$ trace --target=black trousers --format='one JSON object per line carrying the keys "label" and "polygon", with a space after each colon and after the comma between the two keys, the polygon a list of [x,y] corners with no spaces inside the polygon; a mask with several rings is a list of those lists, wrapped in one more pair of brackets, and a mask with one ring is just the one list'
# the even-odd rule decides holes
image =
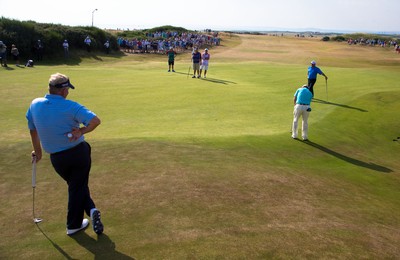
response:
{"label": "black trousers", "polygon": [[309,89],[313,96],[314,96],[314,93],[313,88],[316,82],[316,79],[308,79],[308,85]]}
{"label": "black trousers", "polygon": [[84,215],[84,211],[90,217],[90,210],[96,206],[91,198],[88,185],[90,169],[91,169],[91,147],[87,142],[83,142],[78,145],[70,149],[50,155],[51,162],[55,170],[68,184],[68,203],[67,226],[68,229],[75,229],[81,227]]}

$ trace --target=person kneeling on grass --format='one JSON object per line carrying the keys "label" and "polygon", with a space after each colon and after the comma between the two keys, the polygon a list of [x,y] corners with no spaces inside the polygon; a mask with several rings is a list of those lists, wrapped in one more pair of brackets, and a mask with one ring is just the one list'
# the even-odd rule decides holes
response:
{"label": "person kneeling on grass", "polygon": [[313,96],[310,90],[309,89],[308,85],[303,85],[301,88],[297,89],[297,90],[294,95],[294,110],[293,114],[294,116],[292,128],[292,137],[293,139],[297,139],[298,133],[298,121],[301,115],[302,119],[302,137],[304,141],[308,141],[308,122],[309,112],[311,112],[311,109],[310,104]]}
{"label": "person kneeling on grass", "polygon": [[98,234],[103,234],[103,225],[100,218],[100,212],[96,207],[90,195],[88,184],[91,165],[91,146],[85,141],[84,134],[91,132],[101,123],[100,119],[94,113],[78,103],[66,99],[69,93],[69,89],[75,89],[66,75],[57,73],[50,76],[48,89],[50,93],[43,97],[34,99],[31,104],[26,114],[33,147],[32,158],[38,163],[42,157],[42,146],[45,151],[50,154],[50,160],[56,172],[65,180],[68,185],[67,235],[72,235],[86,228],[89,223],[89,219],[83,218],[84,212],[91,217],[94,232]]}

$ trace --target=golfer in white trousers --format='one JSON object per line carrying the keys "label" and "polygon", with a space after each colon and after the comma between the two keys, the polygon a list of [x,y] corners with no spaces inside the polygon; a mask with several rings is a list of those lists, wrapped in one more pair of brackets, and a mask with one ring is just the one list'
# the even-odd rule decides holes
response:
{"label": "golfer in white trousers", "polygon": [[310,104],[313,96],[307,85],[303,85],[301,88],[297,89],[297,90],[294,95],[294,110],[293,114],[294,116],[292,128],[292,137],[293,139],[297,139],[298,135],[298,122],[301,115],[302,119],[302,139],[305,141],[309,140],[308,139],[308,120],[309,114],[311,110]]}

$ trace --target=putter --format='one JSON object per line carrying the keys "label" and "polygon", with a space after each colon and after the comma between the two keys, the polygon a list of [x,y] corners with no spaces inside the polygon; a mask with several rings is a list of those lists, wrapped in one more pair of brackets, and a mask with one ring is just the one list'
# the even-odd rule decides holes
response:
{"label": "putter", "polygon": [[40,218],[36,218],[35,215],[35,196],[36,178],[36,157],[33,157],[32,166],[32,179],[33,197],[33,220],[35,224],[42,222],[42,219]]}
{"label": "putter", "polygon": [[328,101],[328,91],[327,78],[326,81],[326,101]]}

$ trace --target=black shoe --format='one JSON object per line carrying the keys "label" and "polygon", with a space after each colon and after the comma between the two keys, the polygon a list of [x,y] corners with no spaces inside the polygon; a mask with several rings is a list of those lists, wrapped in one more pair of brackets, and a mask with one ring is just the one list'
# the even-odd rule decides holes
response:
{"label": "black shoe", "polygon": [[93,211],[92,216],[91,215],[93,229],[96,234],[102,234],[104,229],[103,225],[101,221],[101,216],[100,211],[96,209],[96,210]]}

